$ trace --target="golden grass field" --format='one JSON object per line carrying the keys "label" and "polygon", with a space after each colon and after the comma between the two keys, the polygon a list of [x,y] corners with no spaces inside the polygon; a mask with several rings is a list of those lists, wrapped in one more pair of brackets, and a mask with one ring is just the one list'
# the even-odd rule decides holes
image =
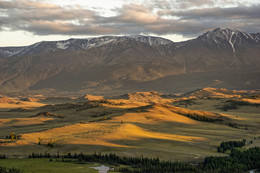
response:
{"label": "golden grass field", "polygon": [[[28,101],[21,101],[17,98],[11,98],[5,97],[0,100],[0,154],[5,154],[9,157],[17,158],[26,157],[33,152],[38,153],[42,153],[46,152],[63,154],[68,152],[87,153],[99,152],[106,153],[114,153],[125,156],[136,156],[159,157],[165,160],[200,161],[206,156],[213,155],[222,155],[217,152],[216,148],[222,141],[239,140],[244,139],[251,140],[254,142],[246,147],[260,146],[260,139],[253,139],[260,136],[260,111],[259,106],[253,105],[241,105],[236,109],[232,109],[225,111],[219,108],[224,105],[230,103],[226,100],[235,99],[242,100],[249,103],[259,103],[258,92],[234,91],[230,91],[222,89],[207,88],[182,97],[170,98],[163,97],[163,94],[155,92],[141,92],[129,94],[124,98],[105,100],[103,98],[89,95],[85,96],[86,100],[86,104],[82,103],[76,103],[53,105],[47,105],[43,100],[35,98]],[[208,118],[222,118],[221,122],[211,122],[201,121],[188,117],[190,114],[198,116],[204,116]],[[13,132],[21,137],[16,140],[6,139],[6,136]],[[38,115],[39,112],[50,112],[53,116]],[[229,126],[230,123],[235,124],[236,127]]]}

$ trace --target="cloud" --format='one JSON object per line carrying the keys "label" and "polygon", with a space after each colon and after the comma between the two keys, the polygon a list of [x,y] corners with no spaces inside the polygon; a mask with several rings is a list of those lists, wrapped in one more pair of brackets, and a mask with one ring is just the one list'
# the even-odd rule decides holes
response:
{"label": "cloud", "polygon": [[245,6],[236,7],[224,8],[217,7],[213,8],[194,9],[194,10],[181,11],[175,12],[169,11],[165,13],[162,12],[161,15],[168,15],[181,17],[183,19],[201,19],[203,18],[208,19],[212,19],[212,18],[221,20],[222,19],[226,18],[231,19],[249,19],[256,18],[260,19],[260,5],[254,5],[249,7]]}
{"label": "cloud", "polygon": [[179,0],[143,1],[143,3],[133,2],[124,4],[122,7],[113,9],[115,16],[104,16],[97,10],[91,9],[78,5],[62,6],[52,3],[48,3],[43,0],[39,1],[25,0],[0,0],[0,26],[0,30],[6,30],[6,28],[13,31],[18,30],[28,31],[36,35],[98,35],[121,34],[156,34],[160,35],[167,34],[181,34],[187,37],[198,35],[206,30],[218,27],[226,27],[251,32],[259,32],[260,14],[260,4],[250,5],[234,5],[231,7],[226,7],[222,5],[235,3],[231,0],[223,0],[218,2],[211,0]]}
{"label": "cloud", "polygon": [[192,0],[194,1],[190,0],[178,0],[179,6],[182,9],[194,8],[195,7],[197,8],[203,6],[212,6],[214,5],[216,1],[212,0]]}
{"label": "cloud", "polygon": [[45,3],[35,1],[21,0],[15,0],[11,1],[1,0],[0,3],[0,10],[1,8],[4,9],[18,9],[20,8],[27,9],[25,8],[30,9],[37,9],[35,8],[44,9],[49,9],[53,8],[51,9],[59,8],[59,6],[54,4],[43,2]]}
{"label": "cloud", "polygon": [[129,23],[136,23],[145,24],[157,22],[157,21],[159,17],[158,15],[153,13],[152,10],[142,5],[136,4],[127,4],[129,5],[125,5],[120,9],[118,9],[119,15],[114,19],[116,19],[120,22]]}

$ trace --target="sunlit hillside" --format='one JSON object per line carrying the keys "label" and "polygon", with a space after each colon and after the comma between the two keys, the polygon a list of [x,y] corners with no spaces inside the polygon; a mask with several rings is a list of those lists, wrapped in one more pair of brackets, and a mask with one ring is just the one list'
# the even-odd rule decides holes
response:
{"label": "sunlit hillside", "polygon": [[[254,141],[247,146],[260,146],[260,140],[253,140],[258,136],[260,131],[259,126],[260,120],[259,113],[259,91],[233,91],[224,89],[206,88],[180,96],[163,94],[156,92],[139,92],[108,98],[88,95],[77,98],[65,98],[63,103],[62,98],[56,99],[47,98],[42,96],[35,96],[29,99],[1,97],[0,128],[1,145],[0,152],[10,157],[25,157],[32,152],[39,153],[44,153],[44,152],[65,154],[69,152],[84,153],[102,152],[103,153],[114,153],[124,156],[136,156],[159,157],[165,160],[200,161],[206,156],[217,155],[223,155],[218,153],[216,148],[222,141],[246,139]],[[45,104],[51,100],[56,100],[58,104]],[[14,133],[15,137],[11,137]]]}

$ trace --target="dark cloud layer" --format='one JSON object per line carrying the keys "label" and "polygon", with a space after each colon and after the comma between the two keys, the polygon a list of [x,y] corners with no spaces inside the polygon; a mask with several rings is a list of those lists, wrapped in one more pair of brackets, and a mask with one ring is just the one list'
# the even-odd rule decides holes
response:
{"label": "dark cloud layer", "polygon": [[10,1],[0,0],[0,30],[22,30],[31,32],[37,35],[50,35],[54,34],[65,35],[94,35],[117,34],[131,34],[150,33],[162,35],[163,34],[181,34],[185,36],[191,36],[196,35],[206,30],[218,27],[226,27],[241,30],[248,32],[260,32],[260,4],[248,6],[241,5],[234,7],[225,7],[215,6],[214,0],[199,0],[193,1],[189,0],[161,1],[149,1],[149,3],[138,4],[136,3],[126,4],[119,8],[114,9],[117,15],[109,17],[103,16],[96,11],[77,6],[68,6],[64,7],[49,3],[26,0],[16,0]]}

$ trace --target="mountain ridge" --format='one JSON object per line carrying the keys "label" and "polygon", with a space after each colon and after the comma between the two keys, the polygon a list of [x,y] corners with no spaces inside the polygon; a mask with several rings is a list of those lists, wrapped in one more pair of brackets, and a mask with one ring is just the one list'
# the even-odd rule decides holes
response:
{"label": "mountain ridge", "polygon": [[[130,35],[128,36],[106,36],[87,38],[71,38],[66,40],[52,41],[43,41],[37,42],[31,45],[25,46],[1,47],[0,48],[0,54],[4,57],[20,56],[25,55],[31,52],[27,53],[29,49],[40,47],[44,44],[49,44],[59,49],[66,49],[70,48],[70,45],[79,47],[74,47],[75,50],[85,49],[89,49],[93,47],[99,47],[110,43],[116,41],[121,41],[125,39],[132,39],[140,42],[147,43],[151,46],[157,46],[161,45],[174,44],[177,48],[181,47],[190,41],[195,40],[191,39],[186,41],[176,42],[164,38],[152,36],[138,35]],[[225,29],[221,28],[217,28],[208,31],[205,33],[194,39],[196,39],[200,38],[205,42],[212,44],[212,40],[219,46],[217,43],[216,36],[223,39],[228,39],[232,49],[235,53],[234,42],[241,41],[241,36],[245,37],[251,41],[258,43],[260,43],[260,33],[253,33],[249,34],[238,30],[233,30],[226,28]],[[233,38],[231,37],[236,36]]]}
{"label": "mountain ridge", "polygon": [[[23,91],[50,89],[58,92],[65,91],[76,91],[105,92],[125,90],[127,87],[130,91],[138,91],[142,86],[150,84],[150,90],[157,86],[156,81],[162,79],[163,82],[168,77],[178,81],[166,81],[167,85],[174,87],[176,82],[182,81],[180,85],[182,89],[201,87],[200,83],[204,83],[208,85],[215,84],[217,80],[218,85],[225,88],[228,82],[223,73],[230,77],[230,81],[235,81],[234,86],[228,84],[232,89],[249,88],[260,88],[256,73],[260,70],[260,50],[259,33],[249,34],[234,30],[217,28],[209,31],[192,40],[176,43],[169,40],[157,37],[139,36],[128,36],[118,37],[108,36],[88,39],[71,39],[63,41],[41,42],[26,47],[10,48],[0,48],[0,92]],[[12,51],[10,57],[3,57],[3,52]],[[189,81],[188,83],[177,76],[186,76]],[[202,81],[199,83],[192,80],[196,80]],[[247,74],[255,74],[248,77]],[[238,76],[231,76],[236,73]],[[197,76],[192,78],[188,76]]]}
{"label": "mountain ridge", "polygon": [[8,47],[0,47],[0,53],[3,57],[7,57],[18,56],[27,55],[36,53],[38,52],[32,49],[39,49],[43,47],[44,46],[52,46],[53,50],[55,49],[59,49],[82,50],[86,50],[94,47],[98,47],[114,42],[127,40],[127,39],[149,44],[150,46],[154,46],[171,44],[175,44],[175,43],[167,39],[157,37],[138,35],[134,35],[136,36],[106,36],[90,38],[82,39],[77,39],[71,38],[66,40],[54,41],[44,41],[38,42],[28,46]]}

